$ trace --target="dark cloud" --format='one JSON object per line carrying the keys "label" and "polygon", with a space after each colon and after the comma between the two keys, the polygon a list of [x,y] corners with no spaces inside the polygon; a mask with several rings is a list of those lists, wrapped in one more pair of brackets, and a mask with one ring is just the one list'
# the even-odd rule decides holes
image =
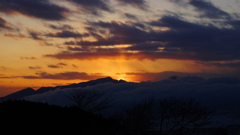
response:
{"label": "dark cloud", "polygon": [[51,28],[57,30],[72,30],[75,28],[67,24],[59,25],[52,25],[52,24],[48,26]]}
{"label": "dark cloud", "polygon": [[88,12],[86,13],[90,13],[94,15],[101,15],[101,11],[113,12],[111,8],[109,7],[108,2],[107,0],[67,0],[73,2],[74,2],[74,3],[79,5],[83,11]]}
{"label": "dark cloud", "polygon": [[42,33],[34,31],[28,31],[29,34],[32,39],[37,40],[44,40],[42,37]]}
{"label": "dark cloud", "polygon": [[0,30],[3,29],[10,29],[10,28],[7,23],[4,19],[0,17]]}
{"label": "dark cloud", "polygon": [[47,79],[64,80],[91,80],[99,78],[104,77],[103,75],[99,73],[89,74],[88,74],[84,72],[69,72],[57,73],[53,74],[45,72],[39,72],[41,73],[36,73],[36,76],[21,76],[22,78],[27,79]]}
{"label": "dark cloud", "polygon": [[[50,55],[45,55],[48,57],[52,57],[60,59],[92,59],[96,58],[115,59],[125,55],[124,59],[151,59],[151,60],[163,58],[185,60],[212,61],[228,61],[240,59],[240,39],[238,35],[240,35],[240,31],[234,28],[238,22],[232,23],[232,22],[227,24],[232,26],[232,28],[222,28],[212,25],[190,22],[175,16],[164,16],[155,21],[149,22],[149,26],[160,29],[164,28],[165,30],[158,31],[150,28],[143,23],[143,27],[130,23],[124,23],[112,21],[113,22],[105,22],[101,21],[97,22],[89,22],[86,28],[90,36],[96,39],[95,41],[81,40],[70,41],[65,43],[67,45],[76,45],[75,47],[71,46],[68,47],[68,51]],[[99,46],[104,46],[121,45],[123,44],[129,44],[132,46],[119,48],[99,48]]]}
{"label": "dark cloud", "polygon": [[25,60],[36,60],[38,58],[34,57],[20,57],[20,59]]}
{"label": "dark cloud", "polygon": [[213,19],[230,19],[231,17],[231,15],[213,4],[212,2],[205,0],[187,0],[189,1],[181,0],[167,0],[169,1],[180,6],[186,7],[189,6],[193,6],[197,12],[199,12],[201,15],[201,17]]}
{"label": "dark cloud", "polygon": [[219,18],[223,18],[228,19],[226,18],[231,18],[231,16],[226,12],[222,10],[214,5],[212,4],[214,3],[203,1],[205,0],[190,0],[189,3],[196,8],[196,10],[200,12],[204,18],[205,17],[215,19]]}
{"label": "dark cloud", "polygon": [[72,53],[66,52],[62,52],[55,54],[49,54],[44,56],[47,57],[61,59],[72,59],[87,60],[104,59],[111,59],[115,60],[123,58],[126,59],[140,59],[138,60],[147,59],[145,58],[149,59],[150,58],[142,54],[124,53],[121,52],[116,49],[105,49],[105,52],[104,50],[95,52],[78,52]]}
{"label": "dark cloud", "polygon": [[87,47],[73,47],[69,46],[66,48],[70,51],[74,51],[72,52],[79,51],[91,51],[91,49]]}
{"label": "dark cloud", "polygon": [[0,70],[5,70],[10,69],[4,66],[0,66]]}
{"label": "dark cloud", "polygon": [[123,14],[124,16],[125,17],[132,20],[138,20],[138,17],[132,14],[128,13],[125,13]]}
{"label": "dark cloud", "polygon": [[[158,22],[153,22],[152,25],[163,27],[168,27],[170,30],[158,33],[157,32],[158,37],[156,40],[166,43],[166,48],[168,52],[172,47],[175,53],[180,53],[188,55],[189,59],[202,60],[202,61],[227,60],[232,60],[239,59],[240,56],[237,50],[239,50],[239,46],[240,40],[237,35],[239,35],[240,31],[235,29],[219,28],[212,25],[202,25],[185,21],[173,16],[166,16],[161,18]],[[177,56],[180,57],[182,56]]]}
{"label": "dark cloud", "polygon": [[14,77],[0,77],[0,79],[12,79]]}
{"label": "dark cloud", "polygon": [[25,79],[41,79],[39,77],[35,76],[18,76]]}
{"label": "dark cloud", "polygon": [[63,68],[61,66],[55,65],[48,65],[49,68]]}
{"label": "dark cloud", "polygon": [[123,4],[128,4],[134,7],[142,9],[147,9],[147,4],[145,0],[116,0],[122,3]]}
{"label": "dark cloud", "polygon": [[166,0],[171,2],[173,3],[176,4],[183,6],[187,5],[186,4],[184,0]]}
{"label": "dark cloud", "polygon": [[8,32],[4,34],[4,36],[14,38],[27,38],[27,36],[21,33],[17,32]]}
{"label": "dark cloud", "polygon": [[67,66],[67,64],[65,63],[61,63],[63,62],[59,63],[56,65],[63,66]]}
{"label": "dark cloud", "polygon": [[9,76],[3,75],[5,74],[0,74],[0,79],[9,79],[14,78],[16,77]]}
{"label": "dark cloud", "polygon": [[59,63],[54,65],[52,64],[47,66],[50,68],[62,68],[68,65],[65,63]]}
{"label": "dark cloud", "polygon": [[72,67],[77,68],[78,68],[78,66],[74,64],[72,64]]}
{"label": "dark cloud", "polygon": [[28,68],[33,70],[37,69],[41,69],[43,67],[37,66],[29,66]]}
{"label": "dark cloud", "polygon": [[[49,33],[40,32],[31,30],[28,31],[29,35],[29,38],[31,38],[35,40],[39,40],[40,41],[46,45],[51,46],[52,44],[52,43],[48,41],[51,41],[47,39],[51,38],[61,38],[66,39],[68,38],[81,39],[85,37],[89,37],[90,35],[87,33],[80,33],[76,31],[67,30],[63,30]],[[66,44],[68,44],[67,42]]]}
{"label": "dark cloud", "polygon": [[230,21],[226,23],[227,26],[229,22],[230,25],[232,25],[233,29],[237,29],[240,30],[240,20],[230,20]]}
{"label": "dark cloud", "polygon": [[209,78],[222,76],[222,74],[212,73],[193,73],[181,72],[169,71],[166,71],[162,72],[150,72],[134,73],[136,72],[128,73],[124,73],[128,76],[133,76],[136,80],[141,81],[156,81],[168,79],[178,79],[183,77],[187,77],[188,81],[196,81],[203,80],[203,78]]}
{"label": "dark cloud", "polygon": [[163,16],[163,17],[156,21],[151,22],[150,24],[154,26],[164,27],[168,27],[172,29],[170,30],[183,30],[188,28],[189,29],[193,29],[197,27],[202,27],[204,26],[188,22],[180,19],[174,16]]}
{"label": "dark cloud", "polygon": [[24,15],[33,17],[40,18],[46,20],[60,20],[65,19],[64,13],[68,12],[68,10],[64,8],[59,6],[52,3],[48,0],[8,0],[1,0],[0,3],[0,12],[3,12],[9,14],[13,14],[16,12],[20,13]]}
{"label": "dark cloud", "polygon": [[81,34],[77,32],[73,32],[68,30],[64,30],[59,32],[46,34],[46,36],[50,37],[63,38],[77,38],[88,37],[88,34]]}
{"label": "dark cloud", "polygon": [[128,47],[131,49],[127,50],[127,48],[120,49],[116,48],[93,49],[89,49],[89,51],[85,49],[79,48],[71,48],[71,51],[65,51],[54,54],[48,54],[43,56],[46,57],[60,59],[68,59],[89,60],[104,59],[117,60],[121,59],[130,60],[142,60],[146,59],[150,60],[154,60],[162,58],[171,59],[187,60],[191,59],[195,59],[198,58],[194,55],[186,54],[178,52],[173,51],[171,52],[162,52],[162,50],[151,50],[154,48],[147,50],[142,50],[143,48],[143,46],[139,46],[141,47]]}
{"label": "dark cloud", "polygon": [[[77,42],[77,45],[90,46],[111,45],[122,44],[140,43],[145,41],[146,40],[147,40],[148,33],[145,31],[134,26],[128,25],[129,24],[119,23],[114,21],[110,22],[106,22],[101,21],[97,22],[92,22],[88,24],[92,27],[91,29],[87,29],[89,32],[97,41],[81,41]],[[102,34],[107,34],[112,35],[106,38],[103,38]],[[141,38],[144,37],[146,38]]]}
{"label": "dark cloud", "polygon": [[131,46],[125,49],[128,49],[126,50],[141,51],[155,51],[159,49],[161,47],[162,47],[164,46],[160,43],[141,43],[139,44],[134,44]]}
{"label": "dark cloud", "polygon": [[240,61],[216,61],[212,62],[203,62],[203,64],[208,65],[214,65],[220,67],[230,67],[238,69],[240,66]]}

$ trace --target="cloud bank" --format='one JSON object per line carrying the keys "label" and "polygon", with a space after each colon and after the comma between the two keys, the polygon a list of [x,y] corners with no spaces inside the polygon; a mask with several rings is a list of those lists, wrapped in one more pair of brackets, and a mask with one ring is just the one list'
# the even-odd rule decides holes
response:
{"label": "cloud bank", "polygon": [[[240,40],[238,36],[240,33],[239,29],[234,29],[235,25],[231,23],[231,28],[221,28],[211,25],[206,25],[190,22],[175,16],[164,16],[159,19],[148,23],[152,27],[159,28],[159,29],[163,28],[167,30],[158,31],[151,29],[146,29],[144,24],[140,27],[135,24],[122,23],[116,22],[105,22],[101,21],[88,23],[89,27],[85,27],[89,34],[85,34],[95,38],[95,41],[88,41],[84,40],[76,41],[71,41],[65,42],[65,45],[76,45],[75,49],[69,46],[69,52],[61,52],[57,54],[50,54],[44,56],[60,59],[78,59],[117,58],[124,55],[126,59],[149,59],[151,60],[165,58],[171,59],[186,60],[209,61],[228,61],[235,60],[240,58],[239,51],[238,53]],[[101,48],[101,46],[106,46],[123,45],[121,44],[130,45],[124,48]],[[112,36],[105,38],[103,35],[107,33]],[[81,50],[78,50],[80,46]]]}
{"label": "cloud bank", "polygon": [[[64,80],[91,80],[99,78],[106,77],[100,73],[89,74],[84,72],[76,72],[70,71],[72,72],[65,72],[57,73],[53,74],[45,72],[37,72],[36,75],[22,76],[15,76],[18,77],[26,79],[47,79]],[[56,64],[58,65],[48,65],[49,68],[60,68],[65,65]]]}
{"label": "cloud bank", "polygon": [[[59,3],[48,0],[38,0],[34,1],[28,0],[4,0],[0,2],[0,12],[10,15],[18,13],[29,17],[38,18],[49,21],[59,21],[59,25],[53,24],[45,25],[53,30],[53,32],[47,32],[28,30],[29,37],[35,40],[41,41],[50,46],[54,43],[47,43],[55,38],[61,39],[66,47],[64,51],[54,54],[46,54],[43,56],[59,59],[70,59],[89,60],[102,58],[105,59],[116,59],[121,58],[128,59],[136,59],[138,60],[147,59],[151,60],[160,59],[194,60],[199,61],[231,61],[240,59],[239,46],[240,41],[239,20],[237,13],[228,13],[213,3],[202,0],[191,0],[187,1],[183,0],[166,0],[181,7],[183,6],[187,8],[191,7],[196,12],[195,16],[208,20],[204,22],[191,20],[179,13],[171,14],[167,12],[150,19],[144,20],[131,13],[123,12],[121,14],[130,21],[119,21],[114,19],[110,21],[105,21],[105,19],[87,19],[83,24],[80,32],[78,27],[61,23],[61,21],[69,19],[66,14],[72,15],[76,13],[66,6],[58,6]],[[63,0],[68,4],[77,5],[76,9],[80,9],[84,13],[88,13],[104,18],[103,10],[109,14],[116,14],[117,9],[113,8],[113,3],[120,3],[120,6],[129,5],[136,8],[145,9],[149,6],[149,2],[144,0],[117,0],[113,1],[105,0]],[[0,28],[8,28],[7,21],[0,17]],[[122,45],[126,47],[117,47]]]}

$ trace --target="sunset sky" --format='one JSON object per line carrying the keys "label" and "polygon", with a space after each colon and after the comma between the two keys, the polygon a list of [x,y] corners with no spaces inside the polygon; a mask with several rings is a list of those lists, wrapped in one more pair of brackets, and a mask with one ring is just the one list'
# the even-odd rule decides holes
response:
{"label": "sunset sky", "polygon": [[146,81],[155,81],[162,80],[174,75],[181,76],[198,76],[207,78],[212,77],[240,77],[240,0],[0,0],[0,97],[26,87],[39,88],[37,87],[64,85],[86,81],[103,77],[110,76],[115,79],[122,79],[135,82]]}

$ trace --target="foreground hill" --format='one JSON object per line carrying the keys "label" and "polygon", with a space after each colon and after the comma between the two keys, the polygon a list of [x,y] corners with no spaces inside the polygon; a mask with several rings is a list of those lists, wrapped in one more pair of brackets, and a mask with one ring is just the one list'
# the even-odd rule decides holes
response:
{"label": "foreground hill", "polygon": [[85,112],[76,108],[66,108],[55,106],[50,105],[42,103],[35,103],[26,101],[22,101],[7,101],[0,103],[1,116],[4,117],[1,121],[1,131],[10,134],[16,133],[18,134],[22,133],[27,134],[96,134],[101,133],[107,135],[114,135],[116,131],[116,125],[113,121],[94,114]]}

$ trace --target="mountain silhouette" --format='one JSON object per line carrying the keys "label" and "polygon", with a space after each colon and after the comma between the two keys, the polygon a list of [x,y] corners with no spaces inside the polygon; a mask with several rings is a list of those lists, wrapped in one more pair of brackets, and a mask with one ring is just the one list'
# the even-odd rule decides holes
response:
{"label": "mountain silhouette", "polygon": [[72,84],[64,86],[58,86],[55,88],[74,88],[83,87],[92,86],[103,83],[113,83],[115,84],[119,83],[123,83],[127,81],[121,80],[117,80],[113,79],[110,77],[105,77],[107,78],[102,78],[94,80],[93,80],[86,82],[79,83],[75,84]]}
{"label": "mountain silhouette", "polygon": [[11,100],[9,99],[13,100],[16,100],[21,99],[26,96],[29,96],[37,93],[36,92],[34,89],[30,88],[26,88],[26,89],[21,90],[17,92],[11,94],[4,97],[0,98],[0,102],[2,101]]}
{"label": "mountain silhouette", "polygon": [[24,98],[24,97],[36,94],[41,94],[49,91],[54,90],[58,88],[60,89],[69,88],[83,88],[88,86],[92,86],[103,83],[112,83],[116,84],[119,83],[123,83],[127,81],[121,80],[117,80],[113,79],[110,77],[105,77],[107,78],[102,78],[94,80],[91,80],[86,82],[76,83],[68,85],[63,86],[49,87],[42,87],[36,90],[35,90],[31,88],[30,87],[19,91],[11,94],[4,97],[0,98],[0,102],[8,100],[16,100]]}

